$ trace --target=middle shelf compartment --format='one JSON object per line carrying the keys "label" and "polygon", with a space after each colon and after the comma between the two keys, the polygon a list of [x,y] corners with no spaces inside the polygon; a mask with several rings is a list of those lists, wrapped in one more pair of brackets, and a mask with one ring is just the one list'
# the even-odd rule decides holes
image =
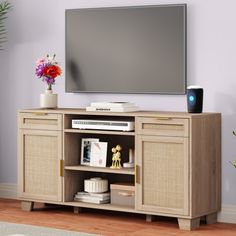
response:
{"label": "middle shelf compartment", "polygon": [[[111,150],[118,145],[122,146],[121,155],[121,165],[125,162],[129,162],[129,151],[130,149],[134,150],[134,145],[135,141],[134,140],[134,136],[118,135],[113,135],[94,133],[72,133],[68,132],[70,133],[64,133],[64,166],[67,168],[72,168],[69,166],[79,166],[84,163],[81,159],[82,157],[81,155],[83,150],[82,149],[84,148],[82,142],[83,139],[99,139],[99,142],[105,142],[107,143],[106,166],[106,167],[110,167],[112,164],[112,160],[113,154]],[[84,168],[83,170],[92,171],[90,168],[85,168],[88,167],[86,164],[84,167],[75,167],[78,168]],[[99,171],[102,172],[109,172],[108,169],[104,169],[108,171]],[[131,172],[128,170],[127,175]],[[116,171],[115,168],[114,171]],[[135,160],[135,155],[134,158]]]}

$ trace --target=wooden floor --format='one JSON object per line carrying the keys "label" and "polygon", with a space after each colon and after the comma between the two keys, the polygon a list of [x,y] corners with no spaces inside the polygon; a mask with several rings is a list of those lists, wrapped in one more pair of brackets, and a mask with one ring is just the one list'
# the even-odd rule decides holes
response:
{"label": "wooden floor", "polygon": [[5,221],[9,222],[27,224],[41,226],[51,227],[55,228],[75,231],[92,233],[111,236],[113,235],[122,236],[182,236],[180,235],[187,236],[236,236],[236,224],[227,224],[219,223],[212,225],[206,225],[202,224],[199,229],[190,232],[188,231],[182,231],[178,229],[177,219],[159,217],[156,222],[149,223],[145,221],[145,216],[137,214],[120,213],[108,211],[93,210],[89,209],[83,211],[81,214],[77,215],[73,213],[73,208],[68,207],[49,206],[45,207],[41,204],[36,204],[35,210],[31,212],[26,212],[21,210],[20,203],[19,201],[13,200],[0,199],[0,221]]}

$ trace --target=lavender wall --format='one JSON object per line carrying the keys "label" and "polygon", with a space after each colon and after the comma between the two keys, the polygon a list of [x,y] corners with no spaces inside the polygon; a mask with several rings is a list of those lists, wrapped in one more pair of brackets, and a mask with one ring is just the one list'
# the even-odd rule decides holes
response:
{"label": "lavender wall", "polygon": [[[44,89],[43,83],[35,77],[34,72],[36,59],[48,53],[56,53],[63,69],[65,61],[64,53],[65,33],[64,12],[66,8],[94,7],[161,4],[172,3],[183,3],[175,0],[92,0],[88,1],[84,0],[42,0],[38,1],[26,0],[12,0],[14,8],[7,23],[9,34],[8,44],[5,45],[5,51],[0,52],[0,104],[1,108],[0,131],[0,183],[16,183],[17,169],[17,109],[39,107],[39,95]],[[236,87],[236,32],[235,27],[236,17],[235,13],[236,1],[232,0],[186,0],[188,7],[188,74],[188,84],[197,84],[203,86],[205,91],[204,104],[204,111],[222,112],[222,196],[223,204],[236,205],[236,170],[227,162],[236,158],[236,138],[232,134],[232,130],[236,128],[236,104],[236,95],[234,91]],[[151,110],[161,110],[186,111],[186,97],[182,95],[175,96],[161,95],[142,95],[76,94],[65,94],[64,77],[62,76],[54,87],[54,91],[59,94],[59,107],[84,107],[92,101],[102,101],[123,100],[135,102],[142,109]]]}

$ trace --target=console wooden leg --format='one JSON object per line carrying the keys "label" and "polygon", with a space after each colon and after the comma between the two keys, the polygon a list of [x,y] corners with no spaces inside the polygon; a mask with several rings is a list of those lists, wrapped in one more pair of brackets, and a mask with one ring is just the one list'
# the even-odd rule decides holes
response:
{"label": "console wooden leg", "polygon": [[180,228],[182,230],[192,230],[198,228],[200,225],[200,217],[192,219],[188,219],[178,218],[179,229]]}
{"label": "console wooden leg", "polygon": [[146,222],[153,222],[154,220],[154,216],[152,215],[148,215],[147,213],[146,218]]}
{"label": "console wooden leg", "polygon": [[23,201],[22,200],[21,205],[22,210],[27,211],[32,211],[34,206],[34,202],[27,201]]}
{"label": "console wooden leg", "polygon": [[82,208],[78,207],[74,207],[74,213],[76,214],[80,214],[82,212]]}
{"label": "console wooden leg", "polygon": [[213,224],[217,222],[217,213],[211,213],[213,214],[206,215],[206,224]]}

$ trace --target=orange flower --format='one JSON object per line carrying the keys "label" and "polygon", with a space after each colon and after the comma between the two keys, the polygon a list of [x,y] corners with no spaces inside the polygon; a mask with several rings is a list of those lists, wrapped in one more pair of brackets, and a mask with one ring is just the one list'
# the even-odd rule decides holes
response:
{"label": "orange flower", "polygon": [[61,75],[61,70],[59,66],[55,65],[52,65],[45,67],[43,71],[43,76],[52,77],[50,78],[55,78],[60,75]]}

